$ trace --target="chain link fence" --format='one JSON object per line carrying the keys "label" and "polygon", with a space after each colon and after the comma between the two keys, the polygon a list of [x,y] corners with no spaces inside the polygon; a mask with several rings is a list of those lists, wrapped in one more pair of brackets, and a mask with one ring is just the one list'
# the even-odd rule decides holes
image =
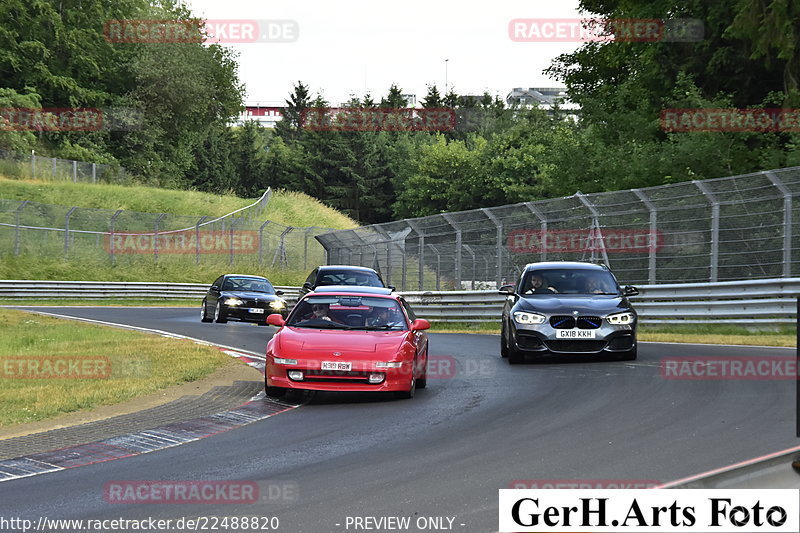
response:
{"label": "chain link fence", "polygon": [[172,262],[181,265],[213,264],[244,267],[269,266],[285,269],[308,269],[325,262],[325,252],[313,236],[329,229],[285,226],[262,218],[272,193],[269,189],[259,200],[246,207],[221,217],[173,215],[62,206],[25,201],[0,199],[0,252],[29,258],[61,256],[67,261],[110,262],[115,265]]}
{"label": "chain link fence", "polygon": [[128,184],[134,181],[132,176],[119,166],[86,162],[39,156],[32,153],[28,155],[4,150],[0,150],[0,175],[28,179],[34,179],[44,181],[67,181],[89,183],[105,183]]}
{"label": "chain link fence", "polygon": [[799,276],[800,272],[800,214],[792,199],[800,190],[800,166],[744,175],[613,192],[574,195],[567,197],[416,218],[321,234],[316,237],[327,251],[329,264],[355,264],[379,269],[387,282],[405,290],[491,289],[506,282],[515,282],[526,263],[559,260],[603,262],[611,267],[621,282],[647,284],[687,282],[703,282]]}

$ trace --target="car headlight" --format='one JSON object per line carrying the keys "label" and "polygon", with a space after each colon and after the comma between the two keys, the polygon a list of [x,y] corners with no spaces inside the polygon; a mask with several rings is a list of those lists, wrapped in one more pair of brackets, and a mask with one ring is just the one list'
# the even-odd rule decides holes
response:
{"label": "car headlight", "polygon": [[224,300],[225,305],[234,306],[242,305],[244,303],[240,298],[234,297],[229,297]]}
{"label": "car headlight", "polygon": [[280,300],[272,300],[269,305],[271,309],[278,310],[283,309],[285,306],[285,302],[284,302]]}
{"label": "car headlight", "polygon": [[291,359],[274,357],[273,359],[274,363],[278,364],[289,365],[297,365],[297,360],[295,359]]}
{"label": "car headlight", "polygon": [[403,363],[401,362],[376,362],[375,366],[377,367],[375,368],[401,368]]}
{"label": "car headlight", "polygon": [[608,323],[612,325],[628,325],[634,322],[635,316],[632,312],[624,312],[622,313],[615,314],[607,316]]}
{"label": "car headlight", "polygon": [[546,321],[546,317],[543,315],[537,313],[523,312],[518,311],[513,313],[514,320],[521,324],[541,324]]}

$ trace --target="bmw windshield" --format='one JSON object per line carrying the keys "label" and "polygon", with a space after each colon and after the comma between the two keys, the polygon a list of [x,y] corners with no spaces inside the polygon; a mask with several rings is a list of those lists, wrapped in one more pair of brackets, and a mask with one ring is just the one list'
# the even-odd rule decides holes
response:
{"label": "bmw windshield", "polygon": [[221,290],[228,291],[235,291],[258,292],[270,294],[275,294],[274,288],[268,280],[254,278],[238,277],[228,277],[225,281]]}
{"label": "bmw windshield", "polygon": [[519,292],[523,295],[555,294],[566,295],[612,295],[617,296],[621,294],[619,286],[613,275],[606,270],[547,269],[530,270],[522,281]]}

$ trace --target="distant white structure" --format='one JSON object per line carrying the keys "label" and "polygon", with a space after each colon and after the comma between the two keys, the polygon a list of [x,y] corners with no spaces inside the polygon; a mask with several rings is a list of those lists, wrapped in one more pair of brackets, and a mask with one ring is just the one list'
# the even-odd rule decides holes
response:
{"label": "distant white structure", "polygon": [[277,122],[282,119],[285,106],[277,106],[261,105],[257,103],[252,104],[248,103],[243,111],[233,125],[240,126],[246,121],[254,120],[264,127],[270,128],[274,128]]}
{"label": "distant white structure", "polygon": [[412,108],[417,107],[417,98],[415,94],[403,94],[401,95],[405,100],[406,104],[406,107],[410,107]]}
{"label": "distant white structure", "polygon": [[541,87],[539,88],[515,88],[510,91],[506,97],[506,103],[510,106],[526,107],[537,106],[542,109],[549,111],[553,109],[557,104],[560,109],[567,111],[577,112],[580,108],[568,99],[565,87],[553,87],[547,88]]}

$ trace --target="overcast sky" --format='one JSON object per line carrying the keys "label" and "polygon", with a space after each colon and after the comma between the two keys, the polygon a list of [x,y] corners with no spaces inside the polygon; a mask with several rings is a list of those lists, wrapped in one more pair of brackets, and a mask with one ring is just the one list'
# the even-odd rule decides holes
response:
{"label": "overcast sky", "polygon": [[445,83],[446,61],[449,84],[460,94],[480,94],[485,91],[504,97],[512,87],[560,86],[541,72],[556,55],[574,50],[580,43],[513,42],[508,35],[508,21],[518,18],[578,18],[577,0],[528,0],[524,2],[499,2],[468,0],[410,0],[388,3],[372,0],[348,0],[340,2],[325,0],[184,0],[195,15],[209,19],[293,20],[299,27],[299,39],[290,43],[225,44],[239,52],[240,76],[246,87],[246,102],[281,105],[296,81],[301,80],[310,86],[314,94],[320,91],[333,106],[347,101],[352,93],[360,97],[368,90],[376,99],[385,94],[392,83],[398,84],[404,91],[424,98],[427,83],[437,83],[441,93]]}

